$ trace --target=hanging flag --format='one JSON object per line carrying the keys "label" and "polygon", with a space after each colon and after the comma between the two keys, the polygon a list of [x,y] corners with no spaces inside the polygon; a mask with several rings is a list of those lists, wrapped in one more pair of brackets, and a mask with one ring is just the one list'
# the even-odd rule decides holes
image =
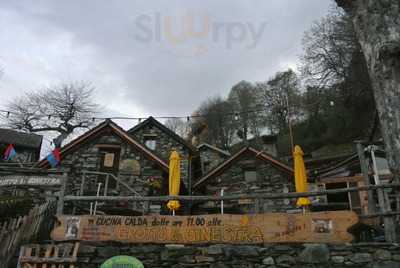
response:
{"label": "hanging flag", "polygon": [[11,144],[9,144],[4,153],[3,159],[6,161],[12,160],[13,156],[14,158],[16,154],[16,152],[13,145]]}
{"label": "hanging flag", "polygon": [[59,148],[55,148],[46,158],[49,163],[53,168],[58,166],[61,160],[61,157]]}

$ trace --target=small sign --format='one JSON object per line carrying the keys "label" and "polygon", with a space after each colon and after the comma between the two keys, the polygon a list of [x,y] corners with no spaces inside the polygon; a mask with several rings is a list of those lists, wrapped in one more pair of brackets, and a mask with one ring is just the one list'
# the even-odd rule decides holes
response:
{"label": "small sign", "polygon": [[114,163],[114,153],[105,153],[104,160],[104,167],[113,167]]}
{"label": "small sign", "polygon": [[116,256],[109,259],[103,263],[100,267],[101,268],[144,268],[144,265],[139,260],[135,258],[130,256],[126,256],[122,255],[123,256]]}
{"label": "small sign", "polygon": [[252,199],[239,199],[238,202],[238,204],[243,205],[249,204],[253,204],[254,203]]}
{"label": "small sign", "polygon": [[313,232],[318,233],[331,233],[333,228],[332,221],[333,220],[323,219],[313,219],[312,222],[312,228]]}
{"label": "small sign", "polygon": [[0,187],[11,186],[57,186],[61,185],[61,178],[59,177],[37,176],[15,175],[10,175],[8,176],[4,176],[0,177]]}

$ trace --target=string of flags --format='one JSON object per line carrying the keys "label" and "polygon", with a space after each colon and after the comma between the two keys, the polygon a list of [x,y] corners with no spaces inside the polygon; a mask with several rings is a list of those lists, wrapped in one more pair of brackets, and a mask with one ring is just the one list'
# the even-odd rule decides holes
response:
{"label": "string of flags", "polygon": [[[227,112],[223,113],[216,113],[225,116],[233,116],[237,121],[240,115],[258,113],[268,111],[265,107],[256,106],[251,109],[247,110]],[[159,119],[186,119],[189,123],[190,119],[202,118],[214,113],[212,112],[205,114],[196,114],[181,116],[153,116],[154,118]],[[114,116],[110,117],[90,117],[87,119],[92,121],[109,119],[122,120],[138,120],[139,124],[143,120],[147,119],[149,117],[140,117],[118,116]],[[0,116],[4,116],[3,114],[4,112],[6,119],[14,115],[18,115],[18,113],[12,111],[0,109]],[[51,120],[53,118],[57,118],[61,116],[57,114],[44,114],[43,119]]]}
{"label": "string of flags", "polygon": [[46,158],[52,168],[54,168],[58,166],[60,164],[61,160],[61,155],[60,150],[59,148],[55,148]]}
{"label": "string of flags", "polygon": [[[55,148],[46,158],[51,167],[54,168],[58,166],[60,164],[61,160],[61,155],[60,148]],[[13,144],[9,144],[4,152],[3,156],[3,160],[6,161],[10,161],[14,159],[17,154]]]}

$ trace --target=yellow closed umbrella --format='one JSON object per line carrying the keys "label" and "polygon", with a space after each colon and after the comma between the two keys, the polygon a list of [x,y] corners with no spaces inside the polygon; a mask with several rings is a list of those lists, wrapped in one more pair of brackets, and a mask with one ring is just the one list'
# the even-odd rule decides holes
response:
{"label": "yellow closed umbrella", "polygon": [[[300,146],[296,145],[293,152],[294,162],[295,182],[296,192],[306,192],[308,191],[307,178],[305,165],[303,157],[304,154]],[[297,206],[302,206],[302,207],[310,205],[311,203],[309,199],[305,197],[300,197],[297,201]]]}
{"label": "yellow closed umbrella", "polygon": [[[170,156],[169,171],[169,195],[179,195],[180,187],[180,158],[178,152],[174,151],[173,150]],[[179,209],[180,205],[179,201],[177,200],[170,200],[167,204],[168,208],[173,211],[173,214],[175,214],[175,211]]]}

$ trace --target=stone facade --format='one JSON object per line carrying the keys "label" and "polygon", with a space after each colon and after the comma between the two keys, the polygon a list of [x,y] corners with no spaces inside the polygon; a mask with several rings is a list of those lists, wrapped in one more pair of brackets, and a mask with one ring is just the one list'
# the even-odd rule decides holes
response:
{"label": "stone facade", "polygon": [[[154,195],[160,195],[167,194],[160,189],[167,189],[166,184],[168,179],[166,173],[152,161],[145,157],[142,152],[111,132],[108,132],[94,138],[89,141],[82,144],[74,151],[65,155],[62,160],[60,167],[70,169],[69,178],[66,194],[78,194],[81,185],[83,173],[87,172],[85,176],[84,195],[92,195],[96,193],[98,182],[102,182],[103,186],[99,194],[103,194],[105,179],[104,175],[91,174],[90,172],[97,172],[101,171],[101,164],[104,159],[103,154],[111,148],[117,152],[114,159],[118,166],[113,174],[126,183],[138,194],[143,196]],[[108,195],[135,195],[130,190],[110,178],[109,185]]]}
{"label": "stone facade", "polygon": [[[224,189],[224,194],[240,194],[263,193],[285,193],[294,191],[294,180],[292,175],[277,168],[268,162],[255,158],[253,154],[245,153],[236,159],[234,163],[220,173],[207,179],[202,185],[203,191],[208,195],[220,195],[221,189]],[[247,200],[229,201],[224,201],[225,213],[251,213],[274,212],[284,212],[290,209],[294,208],[293,203],[294,201],[278,199],[272,200],[264,200],[258,203],[252,200]],[[200,206],[201,213],[206,213],[208,209],[212,210],[220,206],[220,202],[214,202],[210,201]],[[202,212],[202,208],[207,210]]]}
{"label": "stone facade", "polygon": [[[181,159],[181,179],[187,187],[189,184],[189,176],[193,175],[190,174],[192,153],[188,147],[184,143],[179,141],[180,138],[173,134],[169,133],[165,126],[160,127],[161,123],[153,123],[153,119],[146,119],[151,120],[149,123],[143,122],[144,124],[140,126],[128,131],[136,140],[145,145],[150,149],[157,155],[161,157],[166,163],[169,163],[169,158],[172,150],[176,150],[179,154]],[[148,142],[150,140],[154,140],[152,149]]]}
{"label": "stone facade", "polygon": [[276,244],[254,245],[225,245],[227,244],[186,246],[180,245],[157,245],[121,244],[113,243],[103,244],[82,242],[78,255],[79,267],[97,267],[107,259],[117,255],[126,255],[135,257],[141,261],[146,268],[168,267],[175,268],[181,267],[238,268],[261,268],[286,267],[299,268],[312,267],[316,268],[339,267],[386,268],[393,268],[400,267],[400,246],[396,244],[343,244],[337,245],[315,244]]}
{"label": "stone facade", "polygon": [[229,158],[230,154],[228,152],[224,153],[214,149],[206,145],[202,146],[201,144],[198,148],[200,157],[201,163],[202,174],[205,174],[220,164],[228,158]]}

